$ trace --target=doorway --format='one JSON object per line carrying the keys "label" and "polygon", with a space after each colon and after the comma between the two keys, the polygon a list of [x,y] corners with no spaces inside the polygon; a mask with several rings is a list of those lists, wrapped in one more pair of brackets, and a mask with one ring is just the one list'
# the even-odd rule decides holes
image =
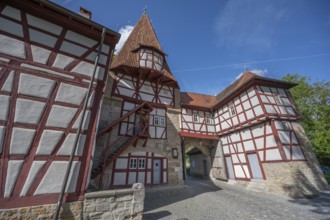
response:
{"label": "doorway", "polygon": [[156,185],[160,184],[161,182],[161,160],[159,159],[154,159],[153,162],[153,184]]}
{"label": "doorway", "polygon": [[252,174],[252,179],[263,179],[263,175],[261,169],[257,154],[255,153],[251,153],[253,154],[248,154],[248,159],[250,166]]}

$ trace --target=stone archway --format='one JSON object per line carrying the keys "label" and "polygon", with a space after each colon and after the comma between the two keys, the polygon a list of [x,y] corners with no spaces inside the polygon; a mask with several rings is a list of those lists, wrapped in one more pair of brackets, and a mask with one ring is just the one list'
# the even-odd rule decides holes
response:
{"label": "stone archway", "polygon": [[204,139],[189,137],[185,137],[183,138],[182,138],[184,150],[185,150],[192,146],[196,148],[201,151],[206,160],[207,165],[208,169],[208,175],[210,178],[214,178],[223,180],[227,180],[227,176],[225,166],[221,142],[217,140]]}

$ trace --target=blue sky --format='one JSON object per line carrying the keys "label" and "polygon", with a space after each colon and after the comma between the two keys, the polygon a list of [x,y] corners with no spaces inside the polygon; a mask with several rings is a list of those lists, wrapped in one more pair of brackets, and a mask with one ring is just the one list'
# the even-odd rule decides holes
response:
{"label": "blue sky", "polygon": [[287,73],[298,73],[313,80],[330,81],[330,0],[210,0],[206,1],[186,0],[166,0],[161,1],[151,0],[52,0],[56,3],[77,13],[80,5],[93,12],[93,20],[115,31],[120,32],[125,38],[141,16],[145,7],[155,30],[158,38],[163,49],[166,53],[168,62],[173,74],[179,82],[182,91],[186,91],[213,95],[218,93],[235,80],[246,68],[267,77],[279,79]]}

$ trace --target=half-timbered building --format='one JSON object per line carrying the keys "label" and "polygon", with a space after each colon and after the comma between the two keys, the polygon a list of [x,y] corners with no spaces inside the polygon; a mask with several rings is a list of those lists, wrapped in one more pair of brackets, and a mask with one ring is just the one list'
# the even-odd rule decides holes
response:
{"label": "half-timbered building", "polygon": [[[0,208],[8,208],[52,203],[56,203],[60,191],[71,152],[77,135],[77,131],[81,124],[83,113],[85,116],[79,133],[78,146],[74,158],[65,196],[65,201],[72,201],[81,200],[89,181],[89,174],[101,100],[113,51],[115,46],[119,39],[119,34],[107,29],[97,65],[96,77],[92,80],[94,62],[100,46],[103,26],[80,16],[48,1],[14,1],[0,1],[0,175]],[[87,96],[89,85],[92,79],[91,96]],[[86,101],[88,106],[83,108]]]}
{"label": "half-timbered building", "polygon": [[[180,91],[179,86],[168,65],[165,52],[161,47],[147,14],[142,15],[116,58],[111,64],[115,44],[119,41],[119,34],[48,1],[34,0],[5,0],[0,3],[0,192],[0,209],[55,203],[61,188],[71,152],[75,153],[64,201],[74,201],[83,200],[85,191],[128,187],[137,182],[143,183],[147,186],[184,184],[185,174],[184,152],[186,148],[193,146],[199,150],[203,175],[252,188],[256,186],[266,191],[292,195],[310,194],[325,187],[326,183],[310,144],[299,122],[299,116],[289,91],[295,84],[263,77],[247,71],[238,79],[217,95],[213,96]],[[76,152],[72,151],[76,141],[78,147]],[[102,29],[107,31],[102,38]]]}

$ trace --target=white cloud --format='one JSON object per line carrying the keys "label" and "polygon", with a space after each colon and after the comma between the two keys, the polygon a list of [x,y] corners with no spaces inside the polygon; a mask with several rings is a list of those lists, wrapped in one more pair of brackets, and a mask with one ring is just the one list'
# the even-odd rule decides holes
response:
{"label": "white cloud", "polygon": [[117,45],[116,44],[115,52],[116,56],[118,54],[126,41],[132,31],[134,27],[134,26],[127,25],[124,27],[120,28],[119,32],[121,35],[121,37]]}
{"label": "white cloud", "polygon": [[[250,69],[252,70],[248,70],[248,71],[256,74],[261,76],[265,76],[267,74],[268,70],[266,69]],[[240,78],[244,73],[245,72],[241,72],[235,79],[236,80]]]}
{"label": "white cloud", "polygon": [[253,49],[265,50],[271,48],[275,41],[274,35],[278,25],[281,25],[281,22],[285,21],[287,14],[287,8],[286,1],[260,0],[229,0],[225,5],[221,11],[220,11],[215,23],[215,29],[217,36],[217,42],[218,46],[231,47],[238,47],[242,49],[248,47],[248,48],[253,47]]}

